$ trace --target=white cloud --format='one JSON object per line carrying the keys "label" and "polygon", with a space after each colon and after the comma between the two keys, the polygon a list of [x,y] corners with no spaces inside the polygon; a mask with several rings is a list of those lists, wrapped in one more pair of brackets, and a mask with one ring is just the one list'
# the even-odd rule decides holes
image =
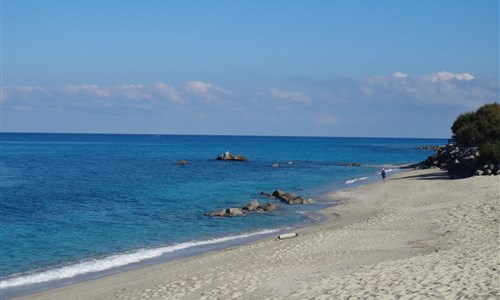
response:
{"label": "white cloud", "polygon": [[146,100],[150,100],[154,98],[166,99],[172,102],[181,103],[185,102],[179,91],[163,82],[160,82],[152,85],[136,84],[123,85],[103,86],[92,84],[70,85],[63,87],[63,92],[75,96],[90,96],[98,98],[113,98],[119,100],[130,100],[135,101]]}
{"label": "white cloud", "polygon": [[399,72],[395,72],[393,75],[394,78],[398,79],[407,78],[408,76],[408,75],[404,73],[397,71]]}
{"label": "white cloud", "polygon": [[269,89],[269,93],[273,98],[292,102],[305,102],[303,103],[309,102],[309,97],[304,94],[299,92],[284,91],[273,87],[273,88]]}
{"label": "white cloud", "polygon": [[[453,73],[446,71],[440,72],[415,76],[408,75],[400,72],[396,72],[391,76],[374,76],[366,79],[360,85],[359,90],[363,96],[360,99],[367,101],[373,100],[383,102],[387,102],[415,104],[438,104],[444,106],[469,108],[477,106],[478,103],[485,103],[498,100],[498,84],[487,78],[476,78],[469,73]],[[354,99],[357,95],[351,95]]]}
{"label": "white cloud", "polygon": [[175,88],[170,86],[165,83],[161,82],[154,84],[154,88],[162,94],[169,100],[179,103],[183,103],[185,102],[180,93]]}
{"label": "white cloud", "polygon": [[110,92],[105,88],[100,87],[99,85],[93,84],[82,84],[80,85],[68,85],[64,87],[64,91],[69,94],[76,95],[82,93],[84,93],[97,96],[98,97],[108,97],[110,96]]}
{"label": "white cloud", "polygon": [[474,79],[475,77],[468,73],[460,73],[462,74],[457,73],[453,73],[445,71],[442,71],[437,73],[426,75],[426,78],[433,82],[449,81],[454,79],[464,81],[470,81]]}
{"label": "white cloud", "polygon": [[196,96],[202,99],[207,100],[214,101],[220,104],[225,103],[227,101],[222,101],[221,97],[225,95],[229,95],[233,94],[230,91],[206,82],[195,80],[193,81],[189,81],[184,84],[184,88],[187,92]]}
{"label": "white cloud", "polygon": [[38,86],[27,85],[25,86],[6,86],[1,88],[0,97],[0,103],[6,103],[11,100],[20,99],[25,99],[36,98],[41,96],[45,96],[50,94],[50,90],[46,88]]}
{"label": "white cloud", "polygon": [[205,95],[210,94],[211,90],[213,86],[212,84],[200,81],[192,81],[185,83],[185,88],[189,91],[190,91],[199,95]]}

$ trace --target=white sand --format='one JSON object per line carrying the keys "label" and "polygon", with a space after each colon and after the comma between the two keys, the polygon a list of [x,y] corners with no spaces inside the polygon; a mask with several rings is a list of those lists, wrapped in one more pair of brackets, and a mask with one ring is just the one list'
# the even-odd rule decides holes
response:
{"label": "white sand", "polygon": [[24,299],[272,299],[500,299],[499,256],[499,228],[500,177],[476,177],[458,180],[448,180],[440,170],[419,170],[398,174],[386,181],[351,191],[331,194],[332,198],[345,200],[342,205],[330,208],[324,212],[330,219],[318,225],[300,230],[299,237],[285,240],[267,239],[246,245],[119,274],[30,296]]}

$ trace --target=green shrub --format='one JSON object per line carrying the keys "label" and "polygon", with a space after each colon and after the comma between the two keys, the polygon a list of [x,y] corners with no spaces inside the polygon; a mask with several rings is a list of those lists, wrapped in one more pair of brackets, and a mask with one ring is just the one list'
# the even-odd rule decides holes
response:
{"label": "green shrub", "polygon": [[500,141],[496,140],[498,141],[490,141],[485,143],[479,147],[480,156],[480,160],[484,163],[500,163]]}
{"label": "green shrub", "polygon": [[456,119],[451,128],[453,133],[453,137],[458,143],[467,147],[478,147],[481,154],[481,160],[487,162],[500,163],[500,106],[497,102],[491,104],[487,104],[481,107],[475,112],[469,112],[462,114]]}

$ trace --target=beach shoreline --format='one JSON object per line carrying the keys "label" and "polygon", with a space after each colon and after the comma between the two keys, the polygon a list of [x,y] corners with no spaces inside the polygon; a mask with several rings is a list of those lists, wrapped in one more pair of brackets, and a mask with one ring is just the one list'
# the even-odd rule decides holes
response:
{"label": "beach shoreline", "polygon": [[442,170],[432,169],[407,171],[393,175],[385,182],[373,183],[350,190],[341,190],[330,194],[331,199],[340,200],[340,204],[326,208],[322,213],[326,218],[324,222],[297,229],[298,237],[285,240],[266,238],[246,244],[145,267],[22,297],[16,299],[210,299],[222,298],[265,299],[342,298],[349,296],[359,297],[406,296],[478,296],[485,299],[497,297],[499,293],[498,226],[499,177],[476,177],[459,180],[449,180]]}

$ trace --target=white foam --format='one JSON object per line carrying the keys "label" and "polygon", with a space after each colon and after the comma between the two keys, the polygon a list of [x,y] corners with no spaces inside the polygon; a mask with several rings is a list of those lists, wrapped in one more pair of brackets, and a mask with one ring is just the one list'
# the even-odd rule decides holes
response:
{"label": "white foam", "polygon": [[280,229],[269,229],[261,231],[200,241],[194,241],[181,243],[170,246],[146,249],[141,249],[134,252],[114,255],[101,259],[96,259],[49,270],[42,272],[18,277],[5,280],[0,282],[0,289],[10,288],[20,286],[46,282],[65,279],[85,274],[103,271],[113,268],[119,267],[161,256],[161,255],[194,247],[215,244],[239,239],[243,239],[255,236],[278,232]]}
{"label": "white foam", "polygon": [[366,180],[370,177],[359,177],[361,178],[357,178],[345,181],[345,184],[350,184],[354,183],[358,181]]}

